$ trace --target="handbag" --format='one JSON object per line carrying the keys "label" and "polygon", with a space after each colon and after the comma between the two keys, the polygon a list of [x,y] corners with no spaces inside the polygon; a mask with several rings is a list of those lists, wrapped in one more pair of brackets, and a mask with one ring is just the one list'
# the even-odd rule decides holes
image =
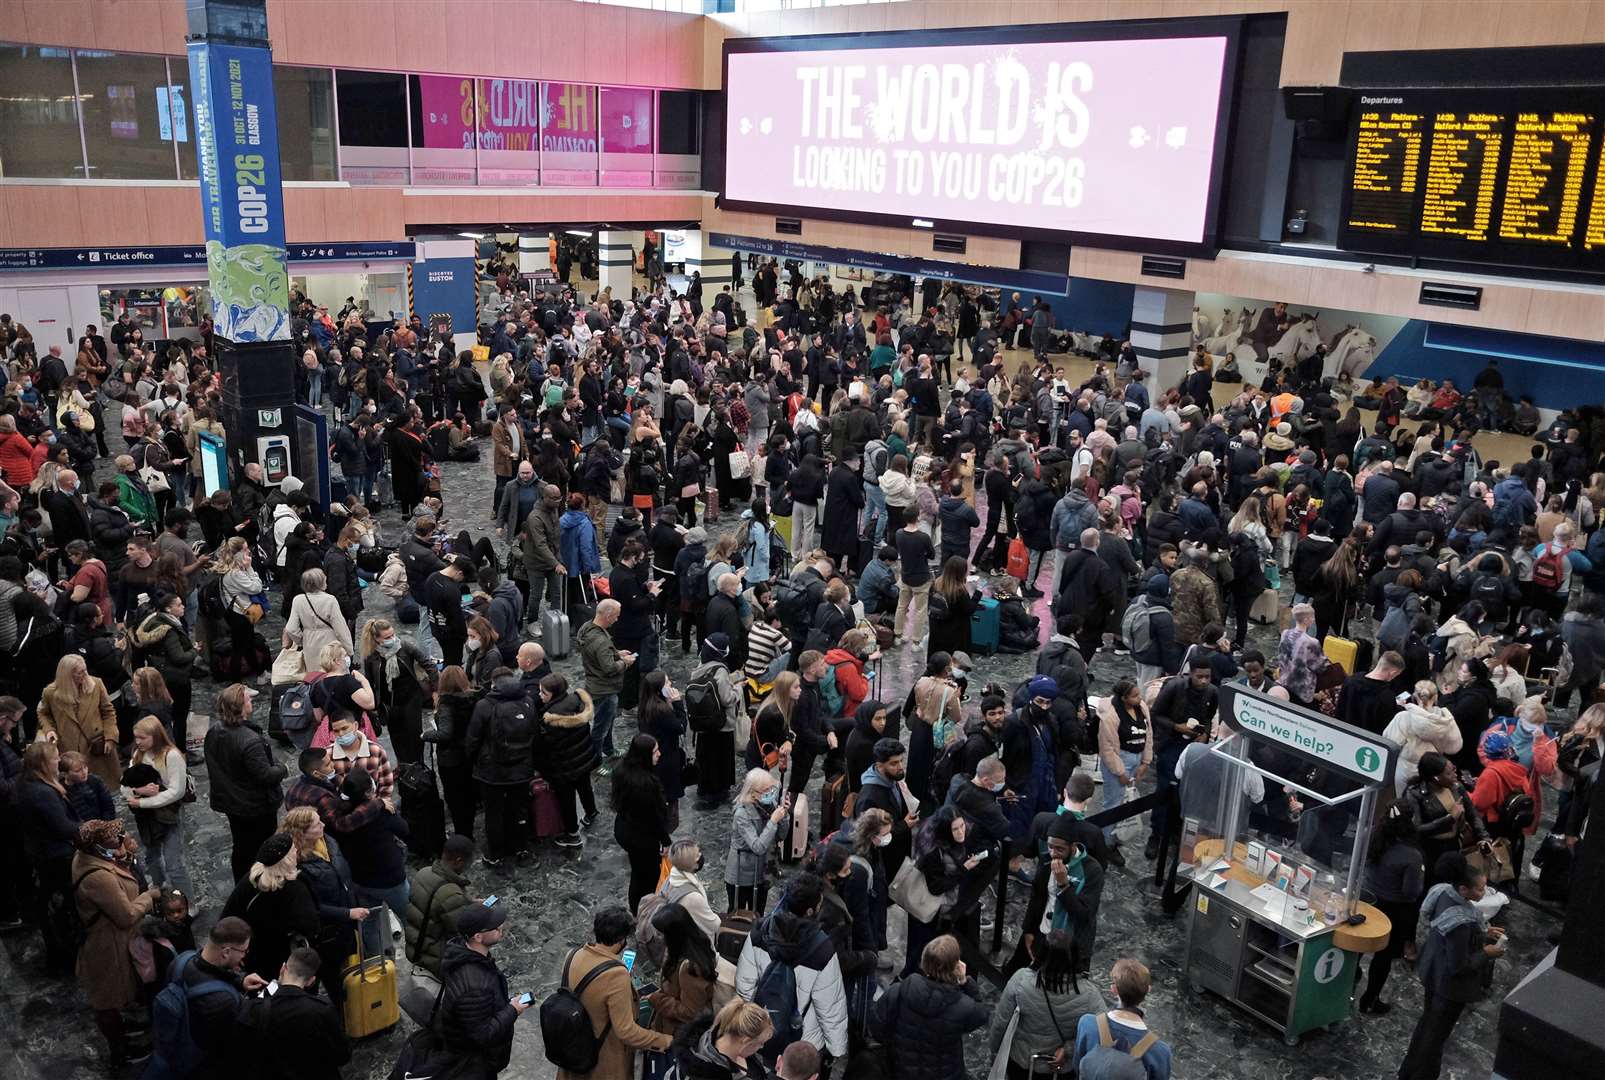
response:
{"label": "handbag", "polygon": [[683,499],[697,497],[703,492],[700,483],[694,483],[683,485],[679,490],[679,497]]}
{"label": "handbag", "polygon": [[152,494],[160,494],[169,492],[171,488],[165,473],[153,466],[145,465],[138,470],[138,474]]}
{"label": "handbag", "polygon": [[667,855],[660,857],[660,865],[658,878],[656,888],[660,890],[670,875],[672,868],[670,861]]}
{"label": "handbag", "polygon": [[283,685],[301,682],[306,672],[304,654],[300,646],[293,645],[283,649],[275,659],[271,671],[271,680],[273,685]]}
{"label": "handbag", "polygon": [[906,859],[890,885],[890,899],[920,922],[931,923],[941,910],[941,898],[932,894],[923,874],[917,869],[914,859]]}
{"label": "handbag", "polygon": [[1510,845],[1508,839],[1500,838],[1492,841],[1490,850],[1485,852],[1480,846],[1474,846],[1463,853],[1469,867],[1475,872],[1482,872],[1490,883],[1497,884],[1508,882],[1516,877]]}
{"label": "handbag", "polygon": [[751,460],[744,451],[737,450],[729,453],[728,458],[729,472],[732,479],[744,479],[751,475],[752,465]]}

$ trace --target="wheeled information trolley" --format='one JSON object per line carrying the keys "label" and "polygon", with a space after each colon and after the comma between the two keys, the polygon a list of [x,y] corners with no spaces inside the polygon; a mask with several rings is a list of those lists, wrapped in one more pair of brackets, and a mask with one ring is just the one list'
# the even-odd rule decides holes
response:
{"label": "wheeled information trolley", "polygon": [[1391,782],[1399,748],[1380,737],[1235,683],[1221,686],[1220,716],[1230,734],[1197,753],[1186,766],[1181,781],[1183,824],[1180,873],[1190,880],[1186,974],[1193,989],[1214,992],[1280,1031],[1290,1046],[1311,1029],[1331,1028],[1348,1017],[1360,956],[1384,948],[1391,929],[1387,916],[1358,898],[1380,789]]}

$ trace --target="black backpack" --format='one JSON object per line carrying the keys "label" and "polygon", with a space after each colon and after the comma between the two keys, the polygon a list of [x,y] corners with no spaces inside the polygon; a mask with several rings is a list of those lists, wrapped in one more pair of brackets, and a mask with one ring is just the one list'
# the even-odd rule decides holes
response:
{"label": "black backpack", "polygon": [[597,976],[611,969],[625,966],[620,961],[610,960],[597,964],[572,990],[569,985],[569,975],[574,958],[580,949],[575,947],[567,956],[560,988],[540,1005],[539,1019],[547,1060],[562,1070],[572,1073],[588,1074],[596,1068],[601,1046],[611,1026],[611,1019],[604,1027],[600,1037],[593,1031],[590,1018],[582,1000],[583,994]]}
{"label": "black backpack", "polygon": [[215,620],[222,620],[226,618],[227,608],[222,589],[222,577],[214,573],[204,581],[198,591],[198,610],[202,616]]}
{"label": "black backpack", "polygon": [[718,698],[716,671],[712,669],[704,677],[691,679],[684,693],[688,724],[692,731],[699,733],[717,732],[723,729],[725,721],[725,711]]}
{"label": "black backpack", "polygon": [[682,611],[701,612],[706,608],[709,598],[709,564],[705,558],[692,564],[688,568],[685,580],[681,588]]}
{"label": "black backpack", "polygon": [[1499,822],[1503,829],[1513,833],[1524,830],[1532,825],[1535,818],[1536,808],[1533,798],[1524,789],[1510,792],[1502,802],[1499,809]]}

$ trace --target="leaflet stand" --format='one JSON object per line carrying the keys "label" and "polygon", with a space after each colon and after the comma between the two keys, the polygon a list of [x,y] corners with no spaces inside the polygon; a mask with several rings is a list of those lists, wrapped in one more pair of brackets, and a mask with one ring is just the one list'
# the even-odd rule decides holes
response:
{"label": "leaflet stand", "polygon": [[[1358,899],[1380,789],[1391,782],[1399,748],[1387,740],[1309,710],[1229,682],[1221,687],[1220,717],[1232,733],[1212,746],[1199,766],[1189,765],[1181,780],[1184,817],[1180,872],[1192,881],[1186,971],[1193,989],[1212,991],[1280,1031],[1289,1046],[1315,1028],[1332,1029],[1349,1015],[1359,956],[1385,947],[1391,927],[1385,914]],[[1245,792],[1257,777],[1272,797],[1279,789],[1294,793],[1305,807],[1297,822],[1278,822],[1256,814]],[[1264,836],[1250,829],[1256,823],[1265,827]]]}

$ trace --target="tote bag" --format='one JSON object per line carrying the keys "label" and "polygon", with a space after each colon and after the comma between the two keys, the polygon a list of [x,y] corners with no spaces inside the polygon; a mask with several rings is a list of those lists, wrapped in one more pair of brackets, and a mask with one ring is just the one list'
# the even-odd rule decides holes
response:
{"label": "tote bag", "polygon": [[941,898],[932,894],[923,875],[917,868],[913,858],[905,860],[892,882],[890,888],[890,898],[913,917],[922,922],[928,923],[935,919],[941,908]]}

